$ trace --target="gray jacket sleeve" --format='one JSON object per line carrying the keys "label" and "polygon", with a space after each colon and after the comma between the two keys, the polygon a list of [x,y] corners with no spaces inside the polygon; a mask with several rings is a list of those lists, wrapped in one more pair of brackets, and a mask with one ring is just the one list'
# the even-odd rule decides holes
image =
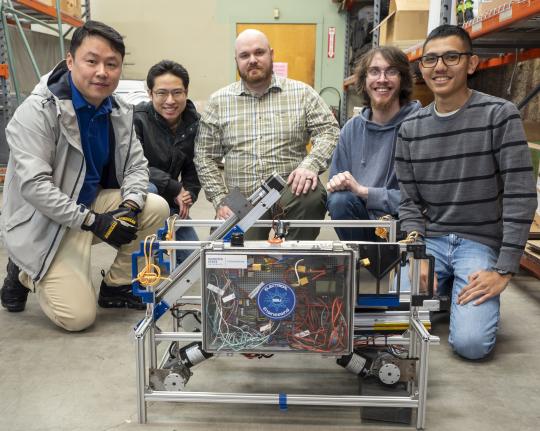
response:
{"label": "gray jacket sleeve", "polygon": [[[70,191],[64,191],[54,182],[54,163],[57,151],[56,142],[60,132],[58,123],[55,116],[56,110],[41,104],[41,98],[37,96],[30,96],[17,110],[6,128],[6,136],[14,163],[15,172],[20,181],[20,193],[24,200],[37,210],[57,223],[72,228],[80,228],[88,212],[84,206],[80,205],[69,195]],[[80,165],[81,172],[84,176],[85,167]],[[84,165],[84,158],[81,156],[81,165]]]}
{"label": "gray jacket sleeve", "polygon": [[[123,171],[123,179],[121,185],[121,193],[124,200],[130,200],[136,203],[141,209],[144,208],[147,192],[149,179],[148,162],[144,155],[143,148],[136,134],[133,124],[130,130],[129,145],[126,153],[120,152],[124,157],[119,159],[125,168]],[[119,147],[118,141],[116,146]]]}
{"label": "gray jacket sleeve", "polygon": [[374,210],[383,212],[387,214],[394,215],[398,215],[401,194],[399,189],[391,189],[383,187],[368,187],[368,197],[366,203],[367,210]]}

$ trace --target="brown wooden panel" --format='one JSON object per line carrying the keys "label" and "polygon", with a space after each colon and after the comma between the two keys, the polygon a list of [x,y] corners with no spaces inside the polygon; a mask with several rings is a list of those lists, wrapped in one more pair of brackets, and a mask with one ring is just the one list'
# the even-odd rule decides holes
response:
{"label": "brown wooden panel", "polygon": [[304,82],[312,86],[314,85],[315,59],[316,35],[316,24],[268,24],[242,23],[236,25],[237,34],[247,29],[256,29],[266,34],[274,51],[274,62],[282,62],[288,64],[288,77],[297,80]]}

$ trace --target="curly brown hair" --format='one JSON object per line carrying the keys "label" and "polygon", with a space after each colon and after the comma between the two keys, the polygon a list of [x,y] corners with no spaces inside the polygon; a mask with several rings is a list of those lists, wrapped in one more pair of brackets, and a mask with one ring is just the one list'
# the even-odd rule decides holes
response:
{"label": "curly brown hair", "polygon": [[410,101],[413,83],[413,77],[410,63],[405,53],[396,47],[390,46],[380,46],[372,49],[363,55],[360,60],[355,71],[356,81],[356,90],[359,95],[363,97],[366,105],[371,107],[371,102],[368,94],[366,90],[366,81],[367,71],[375,55],[379,54],[388,62],[390,66],[398,69],[400,74],[400,89],[399,96],[400,106],[402,106]]}

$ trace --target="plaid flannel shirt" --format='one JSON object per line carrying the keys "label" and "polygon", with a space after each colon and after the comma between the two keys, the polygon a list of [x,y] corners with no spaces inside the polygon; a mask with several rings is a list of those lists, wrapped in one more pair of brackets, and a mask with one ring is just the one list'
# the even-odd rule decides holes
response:
{"label": "plaid flannel shirt", "polygon": [[[339,127],[329,108],[315,90],[303,83],[273,75],[270,86],[261,97],[251,94],[240,80],[218,91],[212,95],[202,116],[195,144],[195,161],[200,181],[208,199],[217,208],[230,189],[237,186],[245,196],[251,195],[274,170],[285,178],[297,167],[306,168],[318,174],[326,169],[339,137]],[[224,180],[217,164],[224,157]],[[311,138],[312,148],[308,155],[306,147]]]}

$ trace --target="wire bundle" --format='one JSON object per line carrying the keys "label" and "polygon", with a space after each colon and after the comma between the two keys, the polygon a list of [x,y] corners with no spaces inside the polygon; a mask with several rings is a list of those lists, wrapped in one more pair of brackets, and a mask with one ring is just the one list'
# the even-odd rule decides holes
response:
{"label": "wire bundle", "polygon": [[306,295],[299,295],[293,328],[287,336],[289,344],[294,349],[321,353],[338,352],[346,349],[348,334],[348,327],[347,322],[343,313],[343,302],[341,298],[334,298],[330,303],[326,303],[323,299]]}
{"label": "wire bundle", "polygon": [[152,255],[153,245],[157,238],[155,234],[145,237],[143,248],[144,252],[144,260],[145,264],[142,270],[138,274],[136,278],[132,281],[137,281],[144,287],[153,286],[157,285],[161,280],[168,280],[168,277],[161,277],[161,269],[158,265],[154,264]]}
{"label": "wire bundle", "polygon": [[[263,256],[249,264],[247,270],[235,269],[214,269],[208,273],[206,289],[205,314],[207,321],[206,330],[210,347],[219,351],[240,351],[255,352],[267,350],[292,350],[322,353],[341,353],[349,347],[349,328],[347,307],[342,296],[339,280],[343,276],[346,266],[340,262],[334,262],[319,258],[312,260],[306,257],[279,257]],[[257,301],[258,289],[253,286],[260,282],[259,287],[270,281],[283,282],[293,288],[296,299],[296,305],[291,315],[281,320],[271,320],[260,311]]]}
{"label": "wire bundle", "polygon": [[175,227],[176,220],[178,219],[178,215],[176,214],[171,215],[173,216],[168,217],[166,222],[167,226],[167,232],[165,236],[165,240],[170,241],[174,239]]}
{"label": "wire bundle", "polygon": [[[216,274],[212,274],[211,281],[216,286],[223,286],[219,294],[213,291],[209,292],[211,300],[207,302],[207,311],[214,336],[212,344],[218,345],[217,351],[229,349],[235,351],[254,350],[268,343],[270,339],[278,330],[280,325],[273,322],[258,322],[256,318],[247,316],[238,316],[240,293],[236,285],[227,275],[225,271],[221,271],[220,277]],[[233,299],[225,302],[224,299],[231,296],[229,295],[234,295]],[[210,304],[215,307],[213,316],[209,306]]]}

